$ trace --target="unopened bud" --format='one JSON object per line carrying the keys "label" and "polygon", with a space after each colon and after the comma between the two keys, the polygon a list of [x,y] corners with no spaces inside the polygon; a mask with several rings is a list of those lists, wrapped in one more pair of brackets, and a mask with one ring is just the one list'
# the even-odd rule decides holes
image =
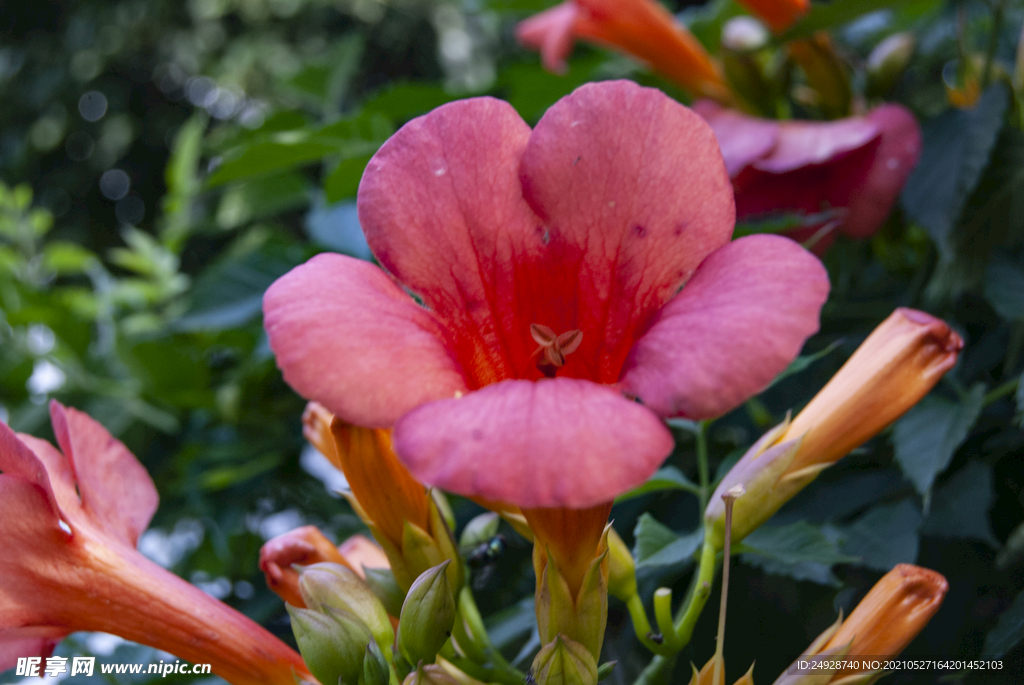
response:
{"label": "unopened bud", "polygon": [[401,654],[410,664],[433,663],[438,652],[450,636],[456,616],[456,605],[446,571],[451,559],[445,561],[423,572],[413,583],[402,607],[399,625],[398,645]]}
{"label": "unopened bud", "polygon": [[317,610],[328,607],[348,612],[362,621],[371,632],[378,645],[389,652],[394,639],[394,632],[386,610],[369,586],[351,570],[338,564],[325,562],[306,567],[301,570],[299,578],[299,590],[307,606]]}
{"label": "unopened bud", "polygon": [[390,681],[390,666],[384,654],[375,641],[370,641],[366,647],[366,651],[363,662],[363,685],[387,685]]}
{"label": "unopened bud", "polygon": [[344,685],[356,685],[363,672],[363,665],[367,645],[375,640],[364,623],[349,612],[327,606],[320,610],[300,609],[286,604],[291,620],[292,628],[302,657],[310,671],[321,683],[340,683]]}
{"label": "unopened bud", "polygon": [[496,535],[499,527],[500,519],[499,514],[492,512],[488,512],[479,515],[470,520],[464,528],[459,541],[460,549],[471,549],[487,542]]}
{"label": "unopened bud", "polygon": [[537,655],[533,663],[533,678],[537,685],[595,685],[598,681],[598,667],[595,659],[588,649],[581,644],[559,634],[555,640],[545,645]]}
{"label": "unopened bud", "polygon": [[365,568],[367,584],[380,601],[390,616],[399,616],[405,599],[406,594],[398,584],[392,571],[388,568]]}
{"label": "unopened bud", "polygon": [[894,34],[881,41],[871,52],[867,60],[867,71],[869,79],[869,87],[872,92],[879,94],[884,94],[890,92],[909,64],[915,48],[915,40],[912,34],[904,32]]}
{"label": "unopened bud", "polygon": [[721,42],[722,46],[727,49],[740,52],[750,52],[758,50],[766,46],[769,38],[768,30],[762,23],[750,16],[737,16],[726,22],[722,29]]}
{"label": "unopened bud", "polygon": [[412,671],[403,681],[403,685],[460,685],[457,679],[440,666],[435,664],[424,664]]}
{"label": "unopened bud", "polygon": [[637,593],[637,587],[635,571],[635,564],[632,554],[614,528],[608,528],[608,560],[609,564],[608,593],[624,602]]}

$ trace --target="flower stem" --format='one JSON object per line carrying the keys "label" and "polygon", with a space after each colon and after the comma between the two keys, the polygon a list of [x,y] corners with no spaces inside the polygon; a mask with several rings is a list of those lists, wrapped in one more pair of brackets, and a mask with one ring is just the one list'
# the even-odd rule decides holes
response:
{"label": "flower stem", "polygon": [[1006,0],[996,0],[992,12],[992,29],[987,48],[981,82],[981,89],[987,88],[991,80],[992,70],[999,40],[999,34],[1002,28]]}
{"label": "flower stem", "polygon": [[509,685],[521,685],[525,680],[525,674],[511,666],[491,641],[472,593],[468,586],[464,586],[460,592],[458,600],[459,612],[454,629],[455,635],[468,657],[478,662],[478,665],[489,673],[489,680],[500,682]]}
{"label": "flower stem", "polygon": [[987,406],[1010,394],[1014,393],[1018,388],[1020,382],[1020,378],[1016,378],[1011,380],[988,392],[983,399],[983,406]]}
{"label": "flower stem", "polygon": [[677,641],[680,649],[688,644],[692,635],[695,625],[706,602],[710,595],[712,582],[714,578],[716,563],[716,548],[705,538],[701,556],[700,563],[689,598],[676,617],[675,626]]}
{"label": "flower stem", "polygon": [[631,617],[636,635],[641,644],[656,655],[669,655],[675,652],[666,649],[664,643],[659,644],[652,639],[654,632],[651,626],[639,594],[635,594],[627,600],[626,605]]}
{"label": "flower stem", "polygon": [[731,535],[733,506],[735,499],[742,495],[744,490],[742,485],[738,485],[722,495],[725,505],[725,523],[723,553],[722,588],[715,658],[712,685],[720,685],[723,676],[722,669],[724,654],[724,646],[731,551]]}
{"label": "flower stem", "polygon": [[668,685],[673,670],[678,658],[678,654],[673,654],[670,656],[655,656],[649,664],[641,673],[634,682],[633,685]]}

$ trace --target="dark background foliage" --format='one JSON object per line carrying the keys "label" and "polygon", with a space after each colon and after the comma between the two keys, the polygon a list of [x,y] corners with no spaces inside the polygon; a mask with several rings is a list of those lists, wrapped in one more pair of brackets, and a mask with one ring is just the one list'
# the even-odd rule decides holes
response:
{"label": "dark background foliage", "polygon": [[[15,429],[47,436],[46,400],[51,396],[92,413],[133,449],[156,480],[162,502],[142,550],[291,641],[281,602],[266,589],[255,562],[264,539],[303,523],[314,523],[339,540],[363,527],[331,489],[331,476],[301,439],[302,402],[281,380],[261,329],[261,293],[276,277],[320,250],[335,250],[370,259],[352,204],[368,156],[402,123],[450,99],[484,93],[506,98],[531,122],[560,97],[587,80],[627,76],[684,96],[623,57],[579,46],[566,76],[549,75],[511,39],[515,21],[550,4],[539,0],[101,0],[5,2],[0,10],[0,413]],[[907,30],[918,41],[913,60],[886,96],[912,107],[922,123],[925,151],[895,214],[872,240],[856,243],[841,239],[825,257],[834,288],[818,334],[787,377],[708,429],[712,470],[720,475],[758,435],[811,398],[869,331],[898,305],[923,308],[949,321],[968,342],[960,362],[934,392],[891,429],[831,469],[746,542],[736,566],[730,597],[727,665],[734,678],[756,659],[755,680],[768,683],[822,630],[897,562],[915,562],[943,572],[952,586],[945,605],[905,655],[949,659],[1004,658],[1004,671],[896,672],[891,683],[1018,683],[1024,673],[1024,385],[1024,138],[1015,51],[1024,13],[1019,2],[975,2],[837,0],[817,6],[808,25],[832,30],[863,91],[865,56],[886,35]],[[694,425],[677,421],[678,448],[646,492],[623,500],[613,512],[616,527],[635,549],[645,598],[661,583],[686,591],[698,525]],[[532,575],[527,544],[508,530],[509,546],[478,598],[498,644],[528,664],[532,649]],[[635,640],[624,608],[612,601],[606,658],[620,660],[613,679],[630,683],[649,657]],[[993,64],[990,81],[974,108],[953,109],[945,94],[959,63],[976,58]],[[157,658],[152,650],[79,635],[62,644],[61,653],[99,653],[102,660],[141,662]],[[712,44],[737,5],[719,0],[683,14],[700,38]],[[683,661],[704,662],[714,650],[715,612],[708,610]],[[479,510],[456,501],[460,526]]]}

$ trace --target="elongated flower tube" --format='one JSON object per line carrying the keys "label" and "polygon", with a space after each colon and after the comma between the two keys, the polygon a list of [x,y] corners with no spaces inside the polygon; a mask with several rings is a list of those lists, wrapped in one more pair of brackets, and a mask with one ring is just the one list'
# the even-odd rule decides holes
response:
{"label": "elongated flower tube", "polygon": [[[948,583],[942,575],[932,570],[908,564],[899,564],[881,578],[845,620],[840,619],[817,638],[801,657],[775,681],[775,685],[805,685],[843,682],[854,685],[873,681],[879,675],[876,669],[849,669],[833,670],[828,679],[824,670],[799,668],[800,661],[816,656],[827,661],[831,657],[855,660],[859,657],[883,661],[899,655],[921,631],[938,610],[948,589]],[[861,672],[862,678],[852,677]]]}
{"label": "elongated flower tube", "polygon": [[299,591],[299,574],[294,567],[326,562],[340,563],[365,578],[364,567],[375,568],[384,568],[389,566],[388,559],[381,548],[364,536],[356,535],[349,538],[340,546],[336,546],[314,526],[304,526],[273,538],[264,544],[260,552],[259,567],[264,573],[268,587],[289,604],[301,608],[306,606]]}
{"label": "elongated flower tube", "polygon": [[360,187],[357,207],[368,242],[387,273],[370,264],[340,255],[319,255],[275,282],[264,297],[265,326],[287,382],[349,424],[371,428],[393,427],[394,451],[417,481],[470,497],[519,506],[570,586],[580,583],[599,552],[609,504],[616,495],[645,481],[674,446],[662,417],[706,418],[724,413],[764,387],[795,357],[807,337],[815,331],[829,281],[819,261],[787,238],[761,235],[730,242],[733,223],[732,190],[712,131],[697,115],[655,90],[622,81],[588,84],[555,104],[532,130],[507,103],[486,97],[451,103],[405,125],[370,161]]}
{"label": "elongated flower tube", "polygon": [[899,307],[875,329],[826,385],[796,417],[771,430],[749,450],[721,481],[706,511],[705,520],[711,528],[710,539],[721,539],[724,508],[718,503],[721,494],[738,484],[745,486],[746,495],[736,502],[733,527],[734,539],[739,540],[765,521],[823,470],[882,430],[918,402],[955,363],[964,341],[945,322],[921,311]]}
{"label": "elongated flower tube", "polygon": [[7,550],[0,558],[0,671],[13,666],[17,658],[32,654],[48,655],[64,635],[81,630],[109,632],[133,641],[153,646],[195,663],[211,663],[213,672],[236,685],[293,684],[296,678],[313,682],[299,655],[251,620],[142,556],[134,547],[156,508],[158,499],[152,481],[132,454],[97,422],[80,412],[53,402],[49,408],[60,451],[45,441],[26,435],[17,435],[0,423],[0,534]]}
{"label": "elongated flower tube", "polygon": [[[393,451],[391,431],[350,425],[340,420],[319,403],[311,402],[303,414],[304,434],[345,476],[350,489],[346,496],[355,511],[371,530],[382,546],[399,585],[406,591],[421,573],[447,559],[457,559],[457,553],[454,538],[435,501],[399,460]],[[456,589],[463,580],[461,563],[448,566],[449,579]]]}
{"label": "elongated flower tube", "polygon": [[654,0],[569,0],[519,23],[516,36],[523,45],[540,51],[546,69],[558,73],[566,71],[565,61],[576,39],[583,39],[624,52],[648,64],[656,71],[697,97],[708,97],[724,103],[732,103],[734,98],[725,80],[720,66],[689,31],[675,20],[665,8]]}
{"label": "elongated flower tube", "polygon": [[799,241],[815,239],[813,250],[821,255],[840,233],[859,239],[871,236],[883,225],[921,153],[921,132],[913,114],[898,104],[885,104],[864,115],[827,122],[799,121],[776,121],[750,116],[706,100],[694,104],[694,109],[712,125],[734,186],[738,219],[751,221],[775,213],[800,213],[817,218],[787,234]]}
{"label": "elongated flower tube", "polygon": [[741,4],[745,6],[768,25],[776,33],[780,33],[792,25],[810,9],[810,0],[738,0]]}

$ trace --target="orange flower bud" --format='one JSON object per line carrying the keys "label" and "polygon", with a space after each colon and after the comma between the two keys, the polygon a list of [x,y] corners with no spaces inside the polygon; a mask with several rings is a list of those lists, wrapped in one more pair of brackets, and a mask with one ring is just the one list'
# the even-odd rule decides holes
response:
{"label": "orange flower bud", "polygon": [[[899,564],[883,577],[868,593],[845,621],[839,620],[819,635],[803,654],[775,681],[774,685],[861,685],[872,682],[881,674],[879,670],[823,670],[824,662],[838,658],[855,659],[859,657],[880,662],[898,655],[920,632],[938,609],[948,589],[948,583],[942,575],[928,569],[908,564]],[[820,665],[810,668],[800,665],[812,658]]]}
{"label": "orange flower bud", "polygon": [[708,97],[727,104],[735,100],[718,64],[691,33],[674,19],[670,12],[654,0],[570,0],[526,20],[517,28],[517,37],[524,45],[540,50],[549,69],[562,70],[574,38],[581,38],[625,52],[647,63],[656,71],[698,97]]}
{"label": "orange flower bud", "polygon": [[786,473],[793,473],[811,466],[831,464],[869,439],[898,418],[921,399],[955,363],[964,341],[945,322],[921,311],[900,307],[872,332],[837,373],[797,416],[778,440],[782,442],[804,437],[798,451]]}
{"label": "orange flower bud", "polygon": [[365,428],[349,425],[335,418],[331,424],[339,467],[343,471],[355,500],[374,526],[396,547],[401,547],[406,520],[423,530],[429,530],[428,496],[424,486],[415,479],[398,459],[391,447],[391,430]]}
{"label": "orange flower bud", "polygon": [[303,429],[303,434],[307,441],[311,444],[333,464],[336,468],[341,469],[341,464],[330,428],[334,415],[318,402],[309,402],[304,410],[302,417]]}
{"label": "orange flower bud", "polygon": [[868,656],[886,658],[896,656],[916,637],[939,608],[949,587],[945,578],[935,571],[908,564],[899,564],[878,581],[824,646],[823,651],[850,644],[847,657]]}
{"label": "orange flower bud", "polygon": [[740,540],[763,523],[824,469],[866,441],[902,415],[923,397],[954,364],[964,342],[945,322],[923,312],[900,307],[875,329],[836,374],[793,421],[781,424],[764,435],[720,482],[704,514],[710,539],[719,546],[723,541],[724,509],[720,495],[739,483],[745,487],[746,495],[736,503],[732,529],[734,542]]}
{"label": "orange flower bud", "polygon": [[775,33],[780,33],[791,26],[798,19],[807,12],[810,6],[809,0],[740,0],[740,2],[770,26]]}
{"label": "orange flower bud", "polygon": [[363,567],[387,567],[388,561],[382,550],[370,540],[360,535],[351,536],[339,549],[313,525],[301,527],[274,538],[263,545],[260,552],[259,566],[264,573],[268,587],[289,604],[301,608],[306,608],[298,589],[298,572],[293,569],[293,565],[306,566],[322,562],[330,562],[342,564],[365,578]]}

